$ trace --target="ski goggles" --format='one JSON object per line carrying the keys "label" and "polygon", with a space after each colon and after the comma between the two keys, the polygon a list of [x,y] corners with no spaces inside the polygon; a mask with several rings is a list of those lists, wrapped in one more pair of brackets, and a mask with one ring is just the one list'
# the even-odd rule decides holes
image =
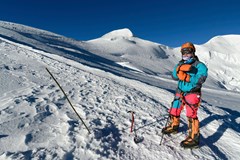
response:
{"label": "ski goggles", "polygon": [[185,48],[181,49],[181,51],[182,55],[187,54],[192,54],[193,53],[193,49],[191,48]]}

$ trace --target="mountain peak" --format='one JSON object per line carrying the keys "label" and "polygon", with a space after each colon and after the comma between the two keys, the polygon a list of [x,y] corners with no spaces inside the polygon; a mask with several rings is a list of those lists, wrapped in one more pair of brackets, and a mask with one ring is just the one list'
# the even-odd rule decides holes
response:
{"label": "mountain peak", "polygon": [[207,43],[221,43],[225,42],[233,44],[237,44],[238,45],[240,41],[240,35],[232,34],[228,34],[230,35],[222,35],[216,36],[210,39]]}
{"label": "mountain peak", "polygon": [[109,39],[117,38],[119,37],[124,38],[128,38],[133,37],[133,33],[127,28],[123,28],[125,29],[120,29],[112,31],[102,36],[102,38]]}

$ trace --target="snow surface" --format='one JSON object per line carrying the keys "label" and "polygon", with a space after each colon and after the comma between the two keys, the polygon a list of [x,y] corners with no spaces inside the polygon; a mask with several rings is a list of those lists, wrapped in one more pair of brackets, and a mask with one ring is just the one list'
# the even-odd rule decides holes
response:
{"label": "snow surface", "polygon": [[133,37],[133,34],[129,29],[125,28],[126,29],[121,29],[112,31],[102,36],[102,38],[107,39],[114,40],[118,38],[126,38]]}
{"label": "snow surface", "polygon": [[[100,38],[86,42],[78,41],[49,32],[18,24],[0,21],[0,105],[0,159],[64,159],[68,160],[75,159],[87,160],[104,159],[147,159],[151,160],[158,159],[239,159],[240,138],[239,99],[240,84],[239,62],[240,56],[239,51],[240,35],[229,35],[215,37],[203,45],[196,45],[198,57],[209,66],[209,77],[203,88],[203,101],[198,113],[201,125],[201,147],[195,150],[183,149],[179,147],[179,143],[186,137],[187,122],[184,110],[181,119],[180,133],[172,136],[165,136],[160,147],[161,130],[165,124],[169,107],[173,98],[176,82],[172,80],[170,74],[173,67],[180,59],[179,48],[172,48],[135,37],[129,29],[118,30],[111,32]],[[63,94],[45,69],[46,67],[51,71],[64,89],[74,106],[89,128],[92,133],[88,134],[84,126],[70,107]],[[130,133],[131,115],[127,111],[135,110],[135,127],[138,135],[144,137],[144,141],[136,145],[133,141],[134,134]]]}

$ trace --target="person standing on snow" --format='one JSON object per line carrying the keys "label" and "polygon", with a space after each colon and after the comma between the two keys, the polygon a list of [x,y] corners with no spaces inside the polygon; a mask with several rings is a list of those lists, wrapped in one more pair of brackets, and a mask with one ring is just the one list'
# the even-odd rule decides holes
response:
{"label": "person standing on snow", "polygon": [[188,42],[181,46],[182,59],[174,68],[172,74],[172,78],[178,81],[178,86],[172,105],[171,109],[169,111],[170,117],[170,121],[167,127],[162,129],[162,133],[165,134],[177,133],[179,128],[180,120],[180,115],[183,108],[186,107],[186,115],[188,119],[188,134],[187,138],[180,143],[181,147],[188,148],[198,147],[199,143],[200,136],[199,125],[199,121],[197,115],[198,107],[200,106],[201,96],[201,92],[202,84],[206,81],[208,69],[204,63],[200,62],[198,58],[195,54],[195,47],[192,43]]}

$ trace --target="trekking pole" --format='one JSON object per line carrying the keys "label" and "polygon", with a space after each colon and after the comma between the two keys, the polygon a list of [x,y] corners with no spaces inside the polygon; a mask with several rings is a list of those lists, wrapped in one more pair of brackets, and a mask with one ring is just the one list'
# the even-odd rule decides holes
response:
{"label": "trekking pole", "polygon": [[[168,117],[164,128],[166,128],[169,120],[170,118],[170,112]],[[161,146],[163,138],[164,134],[162,133],[160,144]]]}
{"label": "trekking pole", "polygon": [[68,98],[66,94],[60,85],[49,70],[48,69],[47,67],[46,69],[47,71],[54,80],[61,90],[69,103],[72,108],[82,122],[88,131],[90,135],[91,133],[89,129],[86,125],[83,120],[77,112]]}
{"label": "trekking pole", "polygon": [[[171,116],[170,114],[172,109],[173,101],[171,105],[171,106],[167,120],[164,128],[166,128],[168,123]],[[162,139],[163,141],[164,134],[162,133],[160,144],[161,146],[162,143]]]}

